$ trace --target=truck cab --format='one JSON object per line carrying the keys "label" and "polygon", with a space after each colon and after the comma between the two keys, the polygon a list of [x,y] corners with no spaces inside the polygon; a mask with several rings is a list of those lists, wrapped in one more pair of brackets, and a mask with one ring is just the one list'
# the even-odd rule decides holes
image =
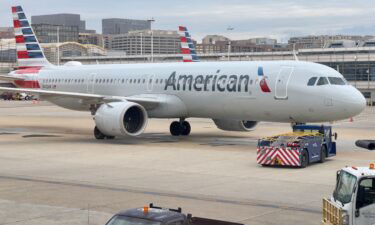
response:
{"label": "truck cab", "polygon": [[375,164],[373,163],[368,167],[347,167],[342,169],[337,172],[337,177],[336,186],[332,196],[328,199],[323,199],[323,224],[346,225],[375,225]]}

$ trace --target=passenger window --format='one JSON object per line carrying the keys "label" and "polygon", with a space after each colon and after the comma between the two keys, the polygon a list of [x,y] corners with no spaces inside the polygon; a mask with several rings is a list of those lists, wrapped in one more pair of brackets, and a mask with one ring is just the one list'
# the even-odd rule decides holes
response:
{"label": "passenger window", "polygon": [[328,83],[328,81],[326,77],[320,77],[317,83],[318,86],[327,85]]}
{"label": "passenger window", "polygon": [[358,188],[357,197],[356,208],[359,209],[365,207],[369,205],[375,204],[375,178],[370,178],[366,179],[363,179],[360,183],[359,187]]}

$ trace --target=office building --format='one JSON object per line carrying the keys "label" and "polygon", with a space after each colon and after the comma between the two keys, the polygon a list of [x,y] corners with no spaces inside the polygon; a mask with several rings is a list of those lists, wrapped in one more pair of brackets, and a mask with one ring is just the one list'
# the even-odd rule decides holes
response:
{"label": "office building", "polygon": [[48,24],[53,25],[70,26],[74,26],[78,27],[80,33],[81,32],[85,32],[86,30],[86,21],[82,20],[81,19],[79,14],[73,14],[64,13],[60,14],[40,15],[35,16],[31,16],[31,23],[34,24]]}
{"label": "office building", "polygon": [[141,20],[127,19],[113,18],[109,18],[107,19],[103,19],[102,22],[102,33],[105,35],[125,34],[129,32],[129,31],[142,30],[150,30],[151,28],[151,22],[147,20]]}
{"label": "office building", "polygon": [[79,38],[78,42],[82,44],[89,44],[96,45],[102,47],[104,47],[104,44],[103,35],[99,34],[91,33],[79,33]]}
{"label": "office building", "polygon": [[0,39],[5,39],[14,38],[14,29],[11,27],[0,27]]}
{"label": "office building", "polygon": [[108,45],[110,50],[116,50],[125,51],[127,55],[147,55],[151,54],[151,49],[152,45],[151,42],[153,39],[153,54],[176,54],[180,53],[180,39],[177,31],[159,30],[143,30],[141,31],[131,31],[126,34],[114,35],[109,38],[107,35],[106,40],[106,45]]}
{"label": "office building", "polygon": [[318,48],[322,48],[335,41],[342,40],[348,40],[355,41],[357,44],[368,40],[374,38],[373,36],[369,36],[349,35],[317,35],[319,36],[313,35],[308,35],[310,36],[296,37],[291,37],[288,42],[291,45],[295,45],[296,49],[301,49]]}
{"label": "office building", "polygon": [[205,36],[202,40],[202,44],[207,45],[215,45],[217,41],[229,41],[230,39],[224,36],[218,35],[209,35]]}
{"label": "office building", "polygon": [[[41,24],[32,24],[32,26],[37,37],[40,43],[46,43],[67,42],[78,42],[79,36],[79,28],[76,26],[63,26],[59,25]],[[58,41],[58,37],[59,35],[59,39]]]}

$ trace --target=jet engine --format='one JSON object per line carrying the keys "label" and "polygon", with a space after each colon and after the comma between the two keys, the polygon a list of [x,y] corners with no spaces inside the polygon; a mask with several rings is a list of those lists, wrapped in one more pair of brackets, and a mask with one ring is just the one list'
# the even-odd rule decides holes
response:
{"label": "jet engine", "polygon": [[219,129],[227,131],[245,131],[245,132],[254,130],[256,126],[259,123],[256,121],[250,121],[236,120],[218,119],[213,119],[214,122]]}
{"label": "jet engine", "polygon": [[95,122],[98,129],[104,134],[110,136],[135,136],[139,135],[143,132],[146,127],[148,119],[147,113],[143,106],[132,102],[124,101],[122,102],[114,102],[101,105],[96,112],[95,117]]}

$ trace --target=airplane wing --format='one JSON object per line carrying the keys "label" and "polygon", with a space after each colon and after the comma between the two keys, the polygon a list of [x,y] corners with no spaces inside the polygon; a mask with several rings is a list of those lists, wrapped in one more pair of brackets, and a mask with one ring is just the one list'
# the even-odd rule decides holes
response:
{"label": "airplane wing", "polygon": [[25,80],[22,78],[13,76],[5,75],[0,75],[0,80],[3,81],[8,81],[10,82],[20,80]]}
{"label": "airplane wing", "polygon": [[157,96],[153,95],[139,95],[126,97],[120,96],[113,96],[93,94],[86,93],[70,92],[55,91],[47,90],[34,89],[20,88],[14,88],[0,87],[0,91],[20,93],[20,92],[34,95],[38,95],[45,98],[52,97],[56,97],[56,98],[60,97],[75,98],[80,99],[86,103],[91,104],[97,104],[113,102],[120,101],[128,101],[138,103],[144,107],[148,110],[155,108],[162,102]]}

